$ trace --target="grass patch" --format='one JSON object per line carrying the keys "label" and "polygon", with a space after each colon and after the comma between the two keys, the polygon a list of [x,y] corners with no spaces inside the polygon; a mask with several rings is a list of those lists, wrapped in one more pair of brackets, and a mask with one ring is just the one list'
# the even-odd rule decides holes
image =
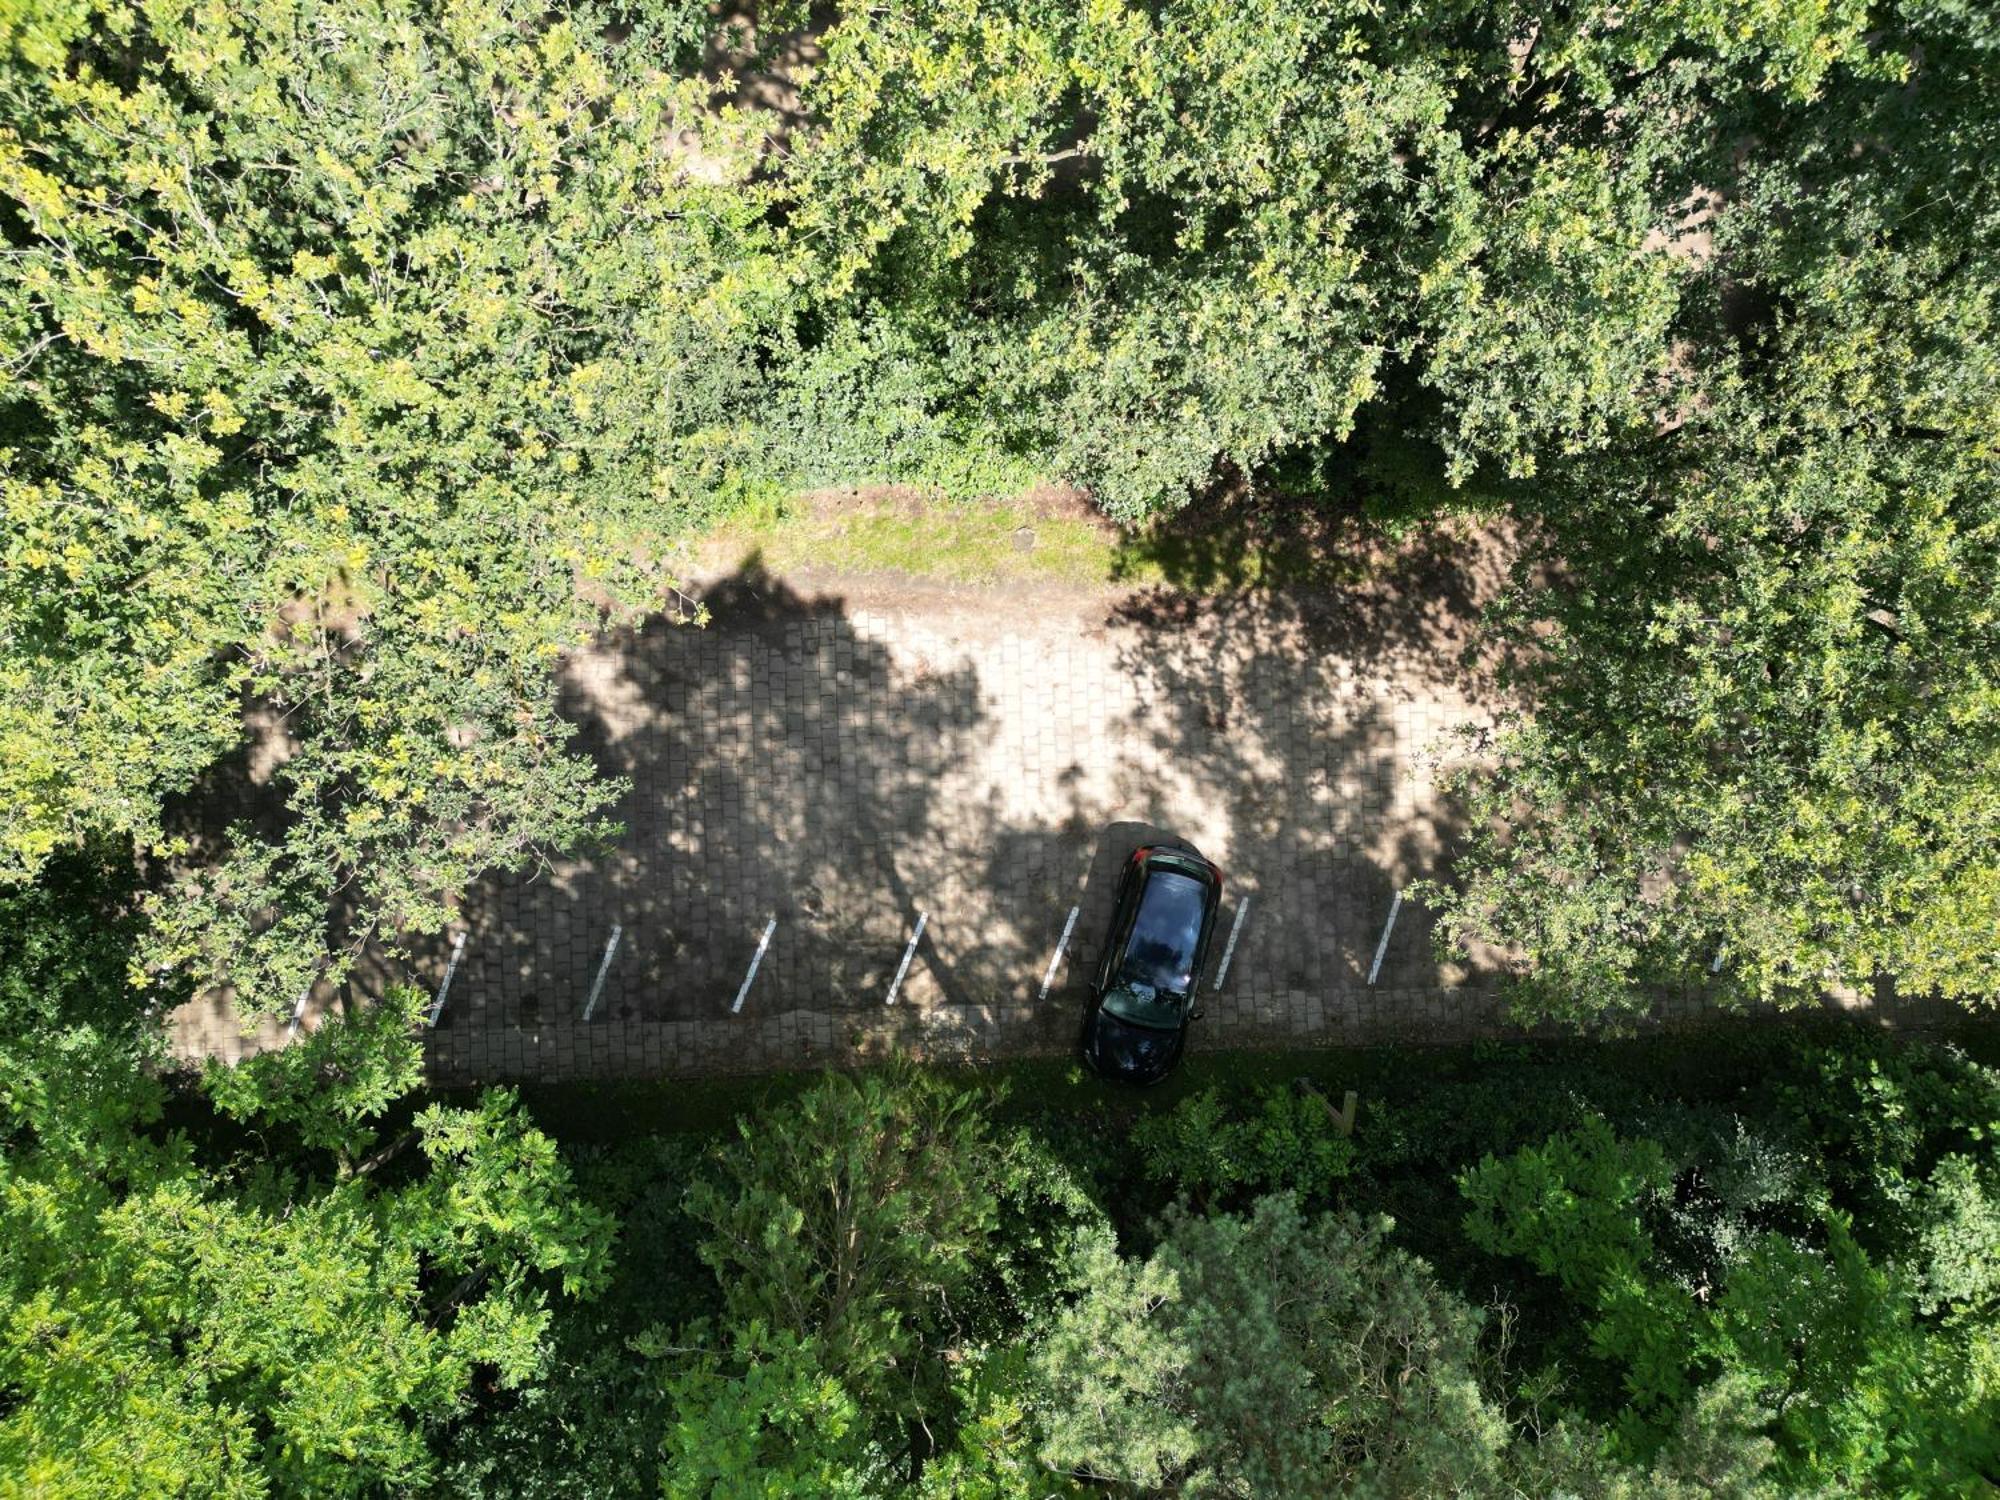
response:
{"label": "grass patch", "polygon": [[719,571],[735,570],[753,561],[779,575],[817,569],[848,574],[891,573],[971,586],[1040,582],[1077,586],[1168,586],[1195,594],[1348,587],[1374,578],[1401,540],[1400,532],[1360,514],[1293,500],[1194,506],[1139,531],[1121,531],[1101,519],[1055,513],[1022,497],[972,501],[926,500],[903,493],[849,498],[763,495],[746,502],[712,526],[702,542],[703,561]]}
{"label": "grass patch", "polygon": [[1040,514],[1025,501],[1009,499],[978,502],[916,501],[901,497],[859,499],[834,505],[799,497],[758,499],[718,524],[705,539],[713,561],[730,568],[758,555],[764,566],[779,574],[815,567],[850,573],[892,572],[966,584],[995,584],[1039,580],[1076,584],[1100,583],[1111,579],[1120,539],[1106,527],[1088,520]]}

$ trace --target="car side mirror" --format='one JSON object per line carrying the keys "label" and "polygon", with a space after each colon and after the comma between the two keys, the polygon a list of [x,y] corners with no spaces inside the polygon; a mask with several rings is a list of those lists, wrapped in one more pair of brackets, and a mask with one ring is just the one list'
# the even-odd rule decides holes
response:
{"label": "car side mirror", "polygon": [[1198,1008],[1191,1012],[1190,1017],[1190,1021],[1201,1020],[1205,1015],[1205,1010]]}

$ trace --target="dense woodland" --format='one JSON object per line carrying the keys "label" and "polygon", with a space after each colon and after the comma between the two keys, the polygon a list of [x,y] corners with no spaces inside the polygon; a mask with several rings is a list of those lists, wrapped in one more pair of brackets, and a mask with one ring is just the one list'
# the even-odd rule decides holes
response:
{"label": "dense woodland", "polygon": [[[25,1495],[302,1494],[1046,1497],[1083,1494],[1605,1496],[1992,1495],[2000,1471],[2000,1070],[1947,1045],[1892,1041],[1850,1026],[1418,1054],[1220,1060],[1162,1095],[1096,1085],[1058,1064],[962,1079],[902,1069],[764,1083],[417,1098],[419,993],[308,1032],[293,1046],[171,1087],[146,1068],[160,1042],[125,987],[136,927],[65,867],[0,912],[0,1491]],[[1334,1097],[1362,1094],[1351,1135],[1337,1125]]]}
{"label": "dense woodland", "polygon": [[[775,4],[724,28],[706,4],[0,2],[0,1494],[1052,1494],[1990,1495],[2000,1482],[2000,1077],[1969,1051],[1840,1031],[1334,1062],[1369,1082],[1351,1137],[1311,1086],[1227,1067],[1144,1105],[1054,1073],[956,1081],[911,1071],[772,1086],[645,1129],[645,1100],[423,1095],[407,994],[234,1071],[163,1073],[160,1016],[217,981],[266,1013],[380,945],[439,930],[468,882],[601,841],[617,791],[573,745],[550,666],[605,627],[673,607],[687,537],[745,507],[810,485],[899,483],[957,505],[1058,478],[1134,528],[1236,507],[1357,513],[1389,532],[1487,516],[1525,539],[1518,575],[1484,638],[1515,709],[1460,773],[1473,834],[1442,907],[1446,939],[1506,949],[1523,1015],[1601,1026],[1719,954],[1718,996],[1802,1005],[1831,985],[1889,984],[1986,1008],[2000,989],[2000,15],[1981,0],[1666,0],[1646,5],[1325,0],[934,0],[815,11]],[[276,721],[275,806],[220,830],[192,810]]]}

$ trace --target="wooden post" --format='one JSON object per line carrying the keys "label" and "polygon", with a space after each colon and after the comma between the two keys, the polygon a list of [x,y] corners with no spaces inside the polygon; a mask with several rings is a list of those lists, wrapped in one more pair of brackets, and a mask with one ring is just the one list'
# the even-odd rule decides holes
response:
{"label": "wooden post", "polygon": [[1335,1129],[1343,1136],[1351,1136],[1357,1115],[1358,1095],[1354,1090],[1345,1090],[1342,1108],[1337,1112],[1328,1100],[1315,1089],[1314,1094],[1320,1101]]}

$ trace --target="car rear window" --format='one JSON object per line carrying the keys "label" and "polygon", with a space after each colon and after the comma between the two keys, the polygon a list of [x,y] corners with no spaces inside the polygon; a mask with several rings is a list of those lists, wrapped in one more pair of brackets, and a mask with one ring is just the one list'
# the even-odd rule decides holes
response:
{"label": "car rear window", "polygon": [[1150,877],[1141,898],[1120,976],[1124,982],[1148,985],[1161,992],[1184,996],[1189,991],[1205,899],[1205,888],[1197,879],[1171,871],[1157,869]]}

